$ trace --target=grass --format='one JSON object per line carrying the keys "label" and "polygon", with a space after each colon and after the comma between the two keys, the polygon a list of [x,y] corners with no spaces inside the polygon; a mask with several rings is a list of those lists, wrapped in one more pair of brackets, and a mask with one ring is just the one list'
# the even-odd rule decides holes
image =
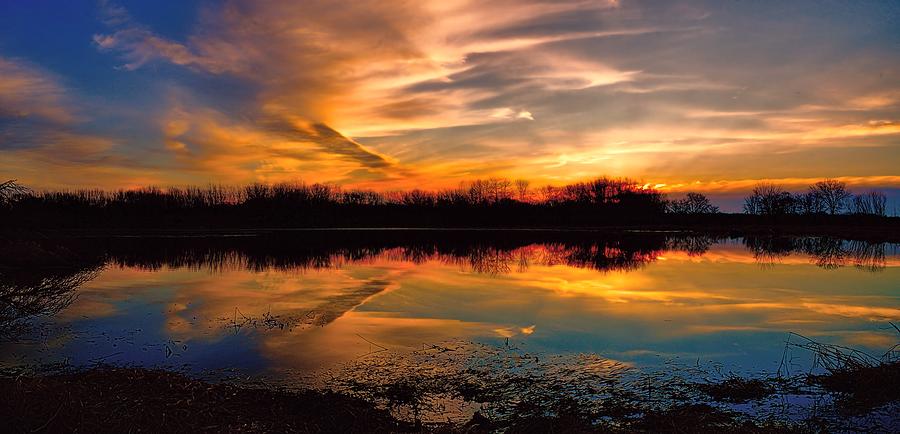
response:
{"label": "grass", "polygon": [[774,393],[776,389],[770,382],[762,379],[746,379],[732,375],[720,382],[714,383],[700,384],[696,387],[716,401],[735,403],[742,403],[764,399]]}
{"label": "grass", "polygon": [[[898,350],[900,343],[896,344],[880,357],[876,357],[856,349],[817,342],[802,335],[791,334],[798,339],[788,345],[811,352],[815,355],[814,364],[824,369],[824,374],[808,375],[806,379],[807,383],[818,386],[836,395],[836,401],[839,411],[846,414],[862,414],[889,403],[900,401],[900,354]],[[900,328],[893,323],[889,323],[899,334]]]}
{"label": "grass", "polygon": [[900,360],[886,363],[869,366],[856,366],[833,370],[827,374],[811,376],[810,381],[831,392],[838,394],[838,403],[841,409],[852,414],[864,412],[891,402],[900,401]]}

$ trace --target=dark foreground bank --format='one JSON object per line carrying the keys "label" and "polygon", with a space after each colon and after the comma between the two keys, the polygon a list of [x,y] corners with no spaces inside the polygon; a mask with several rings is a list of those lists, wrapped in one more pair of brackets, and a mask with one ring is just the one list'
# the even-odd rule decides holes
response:
{"label": "dark foreground bank", "polygon": [[[129,368],[104,368],[46,376],[8,377],[0,380],[0,412],[7,425],[17,432],[81,432],[104,433],[141,432],[288,432],[309,433],[332,432],[484,432],[499,427],[479,414],[463,425],[439,424],[423,426],[397,420],[387,412],[358,399],[332,393],[277,390],[200,382],[172,372]],[[761,426],[737,420],[730,414],[708,406],[692,405],[651,413],[627,426],[621,427],[621,431],[674,432],[696,432],[700,430],[712,432],[805,432],[799,428],[777,425]],[[601,432],[611,428],[597,426],[573,409],[566,413],[528,420],[520,420],[507,429],[517,432]]]}
{"label": "dark foreground bank", "polygon": [[42,376],[10,376],[0,379],[0,417],[11,431],[25,433],[46,432],[123,433],[128,432],[171,433],[212,432],[218,433],[273,432],[323,433],[328,432],[384,432],[411,431],[411,426],[395,419],[386,411],[377,409],[362,400],[332,393],[309,391],[294,391],[209,383],[190,379],[180,374],[158,370],[104,367]]}
{"label": "dark foreground bank", "polygon": [[[900,363],[892,362],[875,367],[847,369],[821,376],[808,376],[802,381],[822,388],[838,400],[837,413],[802,419],[767,417],[763,419],[750,419],[719,404],[744,404],[769,398],[790,382],[783,379],[747,379],[732,377],[718,383],[693,383],[689,389],[717,402],[713,405],[682,397],[664,405],[612,399],[603,406],[603,415],[563,398],[541,403],[520,403],[523,413],[500,420],[476,412],[468,421],[428,423],[400,420],[387,410],[362,399],[338,393],[307,390],[291,390],[252,385],[199,381],[177,373],[137,368],[95,367],[90,369],[39,375],[6,374],[0,377],[0,415],[8,432],[35,433],[77,432],[102,433],[142,432],[162,433],[203,432],[227,433],[264,432],[302,433],[443,432],[543,432],[766,433],[798,433],[829,432],[842,427],[832,424],[835,418],[851,417],[861,410],[896,403],[900,386]],[[873,432],[889,432],[900,427],[889,414],[867,427]],[[393,392],[402,394],[402,387],[396,387]]]}

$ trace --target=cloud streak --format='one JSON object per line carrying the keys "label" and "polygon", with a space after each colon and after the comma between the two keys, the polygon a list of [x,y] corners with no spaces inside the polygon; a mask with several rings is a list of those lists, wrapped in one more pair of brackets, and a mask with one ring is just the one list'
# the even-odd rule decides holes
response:
{"label": "cloud streak", "polygon": [[130,11],[112,2],[101,2],[99,19],[107,29],[84,37],[101,57],[116,62],[115,74],[134,88],[147,87],[141,103],[115,102],[136,113],[123,119],[142,133],[138,138],[114,133],[108,121],[87,119],[56,76],[27,61],[0,62],[0,117],[16,120],[16,128],[6,127],[6,145],[47,139],[79,141],[55,132],[97,136],[101,155],[153,165],[161,179],[171,182],[239,182],[301,179],[388,188],[450,186],[469,176],[525,177],[539,183],[560,183],[602,174],[629,176],[666,184],[735,182],[761,178],[869,177],[893,188],[900,153],[900,57],[896,53],[895,21],[900,7],[865,7],[800,1],[776,5],[695,0],[674,4],[637,0],[503,0],[489,3],[461,0],[408,2],[365,0],[342,4],[333,1],[227,0],[180,12],[191,17],[179,30],[140,7]]}
{"label": "cloud streak", "polygon": [[63,87],[53,75],[28,62],[0,57],[0,119],[37,119],[57,123],[70,123],[76,117],[66,103],[66,94]]}

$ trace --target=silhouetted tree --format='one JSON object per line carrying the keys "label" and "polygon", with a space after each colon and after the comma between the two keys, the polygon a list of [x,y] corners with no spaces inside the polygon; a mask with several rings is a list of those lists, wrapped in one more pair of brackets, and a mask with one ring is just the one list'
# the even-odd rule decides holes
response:
{"label": "silhouetted tree", "polygon": [[433,207],[435,204],[435,196],[429,192],[417,189],[416,189],[403,193],[402,198],[403,204],[418,207]]}
{"label": "silhouetted tree", "polygon": [[670,213],[691,215],[706,214],[713,214],[719,212],[719,208],[713,205],[706,196],[700,193],[690,192],[686,194],[685,198],[678,200],[673,200],[668,202],[668,210]]}
{"label": "silhouetted tree", "polygon": [[549,206],[554,206],[559,204],[565,201],[564,192],[562,188],[550,185],[546,185],[540,189],[541,202]]}
{"label": "silhouetted tree", "polygon": [[796,208],[796,212],[806,215],[813,215],[825,213],[824,205],[821,196],[818,191],[811,188],[807,192],[795,195],[794,200]]}
{"label": "silhouetted tree", "polygon": [[350,191],[342,192],[341,203],[352,205],[379,205],[383,203],[383,198],[375,192],[363,190],[354,190]]}
{"label": "silhouetted tree", "polygon": [[868,191],[870,192],[855,196],[852,201],[853,213],[882,216],[886,216],[886,207],[887,201],[886,197],[883,193],[876,191]]}
{"label": "silhouetted tree", "polygon": [[794,212],[795,207],[794,198],[790,193],[779,186],[769,183],[759,183],[753,190],[750,196],[745,199],[743,207],[744,212],[749,214],[766,215],[782,215]]}
{"label": "silhouetted tree", "polygon": [[469,187],[468,192],[471,203],[476,204],[485,204],[489,202],[491,195],[490,191],[491,189],[488,181],[479,179],[472,182]]}
{"label": "silhouetted tree", "polygon": [[528,180],[523,179],[519,179],[515,181],[516,188],[518,195],[519,201],[526,202],[528,197],[528,190],[530,183]]}
{"label": "silhouetted tree", "polygon": [[488,180],[489,184],[489,190],[491,194],[493,203],[498,203],[502,201],[509,200],[512,198],[512,184],[510,180],[503,178],[492,178]]}
{"label": "silhouetted tree", "polygon": [[811,191],[816,193],[822,202],[825,211],[832,215],[838,214],[848,205],[848,201],[852,195],[847,189],[845,183],[834,179],[826,179],[816,183],[814,186],[810,187]]}

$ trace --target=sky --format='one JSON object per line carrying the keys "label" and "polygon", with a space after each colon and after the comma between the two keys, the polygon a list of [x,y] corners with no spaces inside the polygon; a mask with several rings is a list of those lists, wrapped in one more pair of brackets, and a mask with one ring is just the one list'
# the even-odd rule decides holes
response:
{"label": "sky", "polygon": [[36,188],[131,188],[135,186],[300,181],[379,189],[456,187],[461,181],[495,176],[530,180],[532,185],[559,184],[604,175],[630,177],[674,193],[695,190],[735,198],[763,178],[795,190],[827,176],[842,179],[855,189],[881,188],[896,197],[900,185],[900,2],[798,1],[428,0],[281,1],[271,0],[90,0],[0,0],[0,174]]}

